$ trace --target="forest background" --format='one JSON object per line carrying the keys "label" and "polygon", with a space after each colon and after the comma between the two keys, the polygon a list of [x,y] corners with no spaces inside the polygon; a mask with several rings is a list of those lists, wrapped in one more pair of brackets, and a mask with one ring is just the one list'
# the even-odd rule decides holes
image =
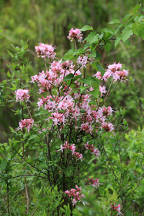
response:
{"label": "forest background", "polygon": [[[48,215],[72,215],[71,210],[69,206],[61,204],[61,199],[56,187],[52,191],[45,185],[45,190],[39,181],[28,178],[27,183],[24,180],[17,185],[17,179],[10,180],[16,174],[12,167],[14,166],[17,159],[13,161],[11,143],[16,143],[13,145],[20,145],[15,140],[14,132],[17,127],[20,116],[17,110],[18,106],[15,103],[15,97],[14,93],[18,86],[29,83],[32,76],[40,72],[41,66],[35,54],[35,46],[40,42],[54,45],[56,48],[57,56],[61,58],[73,46],[67,37],[71,28],[81,28],[88,25],[93,27],[96,33],[105,35],[111,41],[104,41],[96,49],[96,57],[99,63],[98,69],[105,68],[110,64],[117,62],[122,63],[129,71],[128,81],[120,83],[110,95],[107,102],[118,111],[116,114],[120,121],[116,124],[122,124],[123,128],[119,128],[116,133],[116,137],[108,137],[108,143],[110,147],[105,149],[109,157],[110,165],[115,168],[109,172],[103,163],[106,159],[103,158],[98,167],[103,167],[99,177],[103,174],[102,182],[102,186],[106,192],[99,191],[95,192],[90,190],[90,194],[85,190],[86,203],[89,202],[89,208],[84,206],[77,207],[74,211],[73,215],[96,215],[104,216],[113,214],[108,204],[113,203],[121,203],[122,209],[122,214],[128,216],[144,216],[144,185],[143,176],[144,158],[143,153],[144,149],[143,145],[144,139],[144,90],[143,86],[144,80],[144,0],[35,0],[0,0],[0,141],[1,145],[0,150],[0,176],[1,180],[0,184],[0,215],[40,215],[44,216]],[[96,74],[97,69],[89,65],[86,72],[90,75]],[[116,148],[112,154],[112,145],[119,139],[119,150]],[[29,202],[26,196],[26,184],[31,192],[31,196]],[[96,171],[92,163],[90,165],[91,173]],[[101,140],[105,145],[107,137],[102,137]],[[60,213],[57,214],[57,208],[61,207]],[[105,183],[107,177],[111,184]],[[95,203],[95,200],[102,194],[100,199]],[[116,183],[118,178],[120,183],[118,187]],[[22,170],[22,166],[18,166],[19,171]],[[43,198],[43,194],[46,194],[46,199]],[[87,36],[87,32],[84,32],[84,36]],[[117,179],[113,179],[116,174]],[[47,205],[47,199],[48,198],[49,202]],[[29,139],[29,143],[33,142]]]}

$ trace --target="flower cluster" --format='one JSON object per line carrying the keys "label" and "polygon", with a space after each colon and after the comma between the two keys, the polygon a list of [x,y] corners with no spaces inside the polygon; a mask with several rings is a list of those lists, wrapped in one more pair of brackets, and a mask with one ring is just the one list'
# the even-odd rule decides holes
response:
{"label": "flower cluster", "polygon": [[62,144],[60,149],[63,153],[63,150],[67,149],[71,151],[73,156],[77,158],[75,159],[79,159],[78,160],[83,158],[83,155],[78,152],[74,151],[76,150],[76,148],[75,144],[69,145],[70,144],[66,141],[63,146]]}
{"label": "flower cluster", "polygon": [[99,184],[99,179],[98,178],[94,179],[92,178],[88,178],[88,180],[87,184],[90,184],[94,187],[98,188],[100,183]]}
{"label": "flower cluster", "polygon": [[76,185],[75,188],[70,189],[72,190],[67,190],[66,189],[65,194],[69,195],[67,196],[72,199],[72,202],[74,206],[77,202],[81,201],[80,200],[83,196],[83,194],[81,194],[81,188]]}
{"label": "flower cluster", "polygon": [[77,64],[82,66],[82,68],[86,67],[86,66],[88,62],[88,57],[86,56],[79,56],[77,60]]}
{"label": "flower cluster", "polygon": [[106,71],[103,76],[102,76],[101,72],[98,71],[97,73],[93,75],[95,77],[100,80],[102,80],[106,82],[108,79],[112,77],[113,80],[116,81],[120,80],[121,81],[126,79],[128,75],[128,70],[122,69],[122,64],[118,63],[113,63],[115,64],[108,65],[107,69],[106,70]]}
{"label": "flower cluster", "polygon": [[108,122],[103,122],[102,125],[102,129],[103,129],[108,132],[110,132],[114,130],[113,124]]}
{"label": "flower cluster", "polygon": [[28,101],[30,97],[29,92],[29,90],[25,89],[19,89],[15,91],[16,97],[16,101],[25,101],[23,100]]}
{"label": "flower cluster", "polygon": [[108,65],[107,69],[103,77],[103,78],[105,82],[108,78],[112,77],[114,81],[121,80],[125,80],[128,75],[128,71],[127,70],[123,70],[122,68],[122,64],[118,63],[115,63],[111,65]]}
{"label": "flower cluster", "polygon": [[[39,108],[42,107],[48,111],[50,115],[48,120],[52,119],[55,126],[60,126],[62,127],[70,121],[70,119],[75,122],[75,129],[78,129],[86,133],[90,133],[97,132],[103,129],[106,131],[113,131],[114,127],[112,123],[107,121],[108,116],[111,115],[113,111],[111,107],[104,107],[100,108],[91,106],[91,97],[90,92],[94,90],[92,86],[87,89],[83,95],[80,91],[73,92],[70,85],[69,87],[64,80],[67,75],[72,74],[75,78],[77,75],[81,75],[81,68],[85,67],[88,61],[88,57],[86,56],[79,56],[77,62],[77,66],[82,65],[77,68],[72,61],[55,61],[51,62],[49,68],[45,71],[40,72],[39,74],[32,77],[32,81],[38,84],[40,94],[47,92],[48,95],[45,97],[42,96],[37,103]],[[119,74],[126,70],[122,70],[122,66],[119,62],[118,64],[114,63],[113,65],[109,65],[104,75],[102,76],[101,72],[97,72],[94,76],[98,79],[104,81],[111,77],[116,81],[116,73],[122,81],[125,77]],[[80,39],[82,35],[81,34],[80,30],[75,29],[71,29],[68,37],[71,39]],[[104,96],[107,92],[105,85],[100,85],[99,89],[101,96]],[[75,86],[77,90],[81,85],[78,78],[74,83]],[[55,92],[55,88],[57,88],[57,95],[54,93],[53,95],[53,88]],[[129,74],[125,74],[126,76]]]}
{"label": "flower cluster", "polygon": [[[105,82],[110,78],[112,77],[113,81],[121,81],[126,80],[126,79],[128,75],[128,70],[122,69],[122,64],[118,63],[113,63],[115,64],[110,65],[109,64],[106,70],[106,71],[103,76],[102,76],[101,72],[98,71],[97,73],[92,76],[94,77]],[[107,92],[106,87],[104,85],[100,85],[99,88],[99,90],[101,94],[101,96],[105,95]]]}
{"label": "flower cluster", "polygon": [[104,106],[102,107],[100,107],[98,111],[99,113],[99,115],[104,116],[108,116],[112,115],[113,110],[111,106],[106,107]]}
{"label": "flower cluster", "polygon": [[20,121],[19,124],[19,129],[23,130],[21,129],[26,128],[27,128],[28,133],[32,127],[34,123],[34,120],[32,119],[24,119]]}
{"label": "flower cluster", "polygon": [[46,57],[50,59],[54,59],[56,54],[55,55],[54,49],[55,49],[52,45],[41,43],[40,42],[38,46],[35,46],[36,54],[37,52],[38,57],[45,58],[46,58]]}
{"label": "flower cluster", "polygon": [[[102,129],[106,131],[112,131],[114,128],[112,124],[113,123],[107,122],[107,117],[112,114],[112,109],[109,105],[109,107],[103,107],[98,109],[97,111],[92,109],[92,108],[89,104],[91,100],[90,95],[87,94],[83,95],[76,93],[75,94],[71,93],[71,89],[70,88],[68,92],[66,87],[63,91],[66,94],[63,96],[57,96],[53,95],[53,96],[50,95],[44,98],[44,97],[40,98],[38,102],[38,107],[44,107],[44,109],[48,110],[51,115],[51,116],[48,118],[53,120],[54,125],[59,126],[57,125],[62,125],[66,124],[69,120],[69,118],[74,119],[76,126],[80,120],[81,124],[79,128],[79,129],[87,133],[93,134],[92,133],[94,129],[92,125],[97,124],[97,128]],[[78,126],[75,127],[78,129]],[[76,102],[79,101],[78,103]]]}
{"label": "flower cluster", "polygon": [[32,76],[32,83],[36,82],[40,88],[40,93],[46,92],[54,87],[58,87],[63,84],[62,83],[66,75],[73,74],[75,76],[82,74],[81,73],[78,69],[75,73],[74,66],[73,62],[69,61],[62,62],[60,61],[55,61],[51,63],[50,68],[50,69],[45,72],[43,71],[41,72],[37,75]]}
{"label": "flower cluster", "polygon": [[82,41],[83,37],[82,33],[81,33],[80,29],[76,28],[77,29],[72,28],[69,32],[68,39],[72,41],[76,39],[80,42]]}
{"label": "flower cluster", "polygon": [[85,146],[86,149],[91,151],[96,157],[99,157],[100,153],[98,149],[94,148],[93,144],[90,144],[86,143]]}

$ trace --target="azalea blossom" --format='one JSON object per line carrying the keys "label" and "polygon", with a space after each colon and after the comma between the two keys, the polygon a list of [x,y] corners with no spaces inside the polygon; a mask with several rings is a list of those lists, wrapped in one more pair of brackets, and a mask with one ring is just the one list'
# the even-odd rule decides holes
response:
{"label": "azalea blossom", "polygon": [[112,77],[114,81],[116,81],[121,80],[119,81],[125,80],[128,75],[128,71],[124,69],[123,71],[122,66],[122,64],[118,63],[113,63],[115,64],[108,65],[107,69],[103,76],[103,80],[106,81],[111,77]]}
{"label": "azalea blossom", "polygon": [[29,90],[27,89],[19,89],[15,91],[16,97],[16,101],[25,101],[23,100],[28,101],[30,97],[29,92]]}
{"label": "azalea blossom", "polygon": [[82,123],[81,125],[81,129],[87,133],[91,133],[93,129],[92,130],[92,125],[87,122],[86,123]]}
{"label": "azalea blossom", "polygon": [[55,55],[54,49],[55,49],[52,45],[41,43],[40,42],[38,46],[35,46],[35,50],[38,56],[38,57],[45,58],[46,58],[46,57],[50,59],[54,59],[56,54]]}
{"label": "azalea blossom", "polygon": [[79,56],[77,60],[77,64],[81,65],[83,69],[84,66],[85,68],[88,61],[88,57],[86,56]]}
{"label": "azalea blossom", "polygon": [[81,188],[76,185],[75,188],[69,189],[71,190],[66,190],[65,193],[69,198],[71,198],[73,205],[77,205],[75,204],[80,201],[83,196],[83,194],[81,192]]}
{"label": "azalea blossom", "polygon": [[114,210],[118,212],[118,215],[121,215],[121,205],[119,203],[118,205],[112,204],[111,206],[112,210]]}
{"label": "azalea blossom", "polygon": [[21,129],[26,128],[28,132],[29,132],[32,127],[34,123],[34,120],[32,119],[24,119],[20,121],[19,124],[19,129],[23,130]]}
{"label": "azalea blossom", "polygon": [[77,160],[78,158],[78,160],[83,158],[83,155],[80,153],[75,151],[76,149],[76,148],[75,144],[70,145],[67,140],[64,144],[65,145],[61,145],[60,150],[61,151],[63,152],[64,149],[70,150],[72,152],[72,156],[76,157]]}
{"label": "azalea blossom", "polygon": [[100,154],[99,150],[95,148],[93,144],[88,144],[88,141],[85,145],[85,147],[86,149],[91,151],[96,157],[99,157]]}
{"label": "azalea blossom", "polygon": [[98,114],[102,117],[103,116],[108,116],[112,115],[113,109],[112,110],[111,106],[105,107],[104,105],[102,108],[101,106],[98,110]]}
{"label": "azalea blossom", "polygon": [[82,41],[83,37],[82,33],[81,33],[80,29],[76,28],[77,29],[72,28],[69,32],[68,39],[72,41],[75,39],[77,39],[80,43]]}
{"label": "azalea blossom", "polygon": [[57,125],[62,123],[63,125],[65,121],[65,117],[63,113],[54,112],[56,113],[52,113],[50,119],[52,119],[54,123],[54,125]]}
{"label": "azalea blossom", "polygon": [[98,188],[100,184],[99,181],[99,179],[98,178],[94,179],[92,178],[88,178],[88,182],[87,183],[92,185],[94,187]]}
{"label": "azalea blossom", "polygon": [[110,132],[114,130],[114,127],[112,123],[104,122],[102,123],[102,127],[105,131]]}
{"label": "azalea blossom", "polygon": [[95,77],[100,80],[102,79],[102,75],[101,72],[98,71],[97,73],[92,76]]}
{"label": "azalea blossom", "polygon": [[77,158],[75,159],[81,160],[83,157],[83,155],[78,152],[74,152],[73,155]]}
{"label": "azalea blossom", "polygon": [[107,91],[105,86],[99,86],[99,90],[101,94],[102,97],[105,93],[106,94]]}

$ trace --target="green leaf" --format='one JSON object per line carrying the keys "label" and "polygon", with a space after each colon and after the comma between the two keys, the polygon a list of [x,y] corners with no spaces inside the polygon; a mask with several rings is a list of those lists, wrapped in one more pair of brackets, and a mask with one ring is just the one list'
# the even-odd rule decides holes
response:
{"label": "green leaf", "polygon": [[116,41],[115,39],[115,47],[117,47],[117,46],[120,42],[121,38],[120,37],[117,37]]}
{"label": "green leaf", "polygon": [[129,39],[132,34],[133,36],[132,24],[124,28],[123,32],[122,30],[122,34],[121,38],[124,42]]}
{"label": "green leaf", "polygon": [[120,20],[118,19],[113,19],[113,20],[108,23],[111,24],[119,24],[120,22]]}
{"label": "green leaf", "polygon": [[105,69],[99,64],[97,64],[96,67],[97,67],[97,71],[99,71],[103,74],[102,75],[105,73]]}
{"label": "green leaf", "polygon": [[72,74],[68,74],[68,75],[64,77],[64,81],[70,80],[75,76]]}
{"label": "green leaf", "polygon": [[88,31],[93,30],[93,27],[88,25],[83,26],[80,30],[83,31]]}
{"label": "green leaf", "polygon": [[140,22],[142,23],[137,23],[133,24],[133,30],[134,34],[135,34],[143,39],[144,39],[144,22]]}
{"label": "green leaf", "polygon": [[99,89],[97,89],[89,93],[92,95],[96,98],[100,97],[99,96]]}
{"label": "green leaf", "polygon": [[99,40],[98,34],[94,33],[96,32],[91,32],[86,38],[85,40],[89,43],[91,44],[96,43],[97,44]]}
{"label": "green leaf", "polygon": [[5,169],[7,165],[7,161],[3,159],[0,164],[0,169],[3,170]]}
{"label": "green leaf", "polygon": [[81,93],[85,92],[88,88],[89,87],[81,86],[80,89],[80,93]]}
{"label": "green leaf", "polygon": [[108,41],[105,46],[106,51],[109,52],[111,50],[112,46],[111,42]]}
{"label": "green leaf", "polygon": [[73,49],[71,49],[67,52],[66,52],[63,58],[64,60],[71,59],[69,60],[73,59],[73,54],[74,56],[75,50]]}

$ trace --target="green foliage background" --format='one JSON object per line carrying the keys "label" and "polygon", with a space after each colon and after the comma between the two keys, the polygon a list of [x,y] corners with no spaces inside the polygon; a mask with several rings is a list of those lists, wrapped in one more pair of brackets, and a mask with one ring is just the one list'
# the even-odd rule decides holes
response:
{"label": "green foliage background", "polygon": [[[11,209],[12,215],[25,215],[25,205],[20,205],[25,202],[24,193],[24,179],[17,185],[17,180],[18,176],[10,182],[8,175],[15,175],[15,169],[21,169],[18,158],[11,154],[11,149],[21,144],[16,142],[15,137],[11,137],[11,133],[17,126],[21,113],[14,114],[19,106],[15,104],[14,92],[18,86],[28,87],[31,76],[41,70],[40,61],[36,59],[34,51],[34,46],[40,42],[49,43],[55,45],[58,56],[62,56],[72,46],[67,38],[68,32],[71,27],[76,27],[80,28],[85,25],[92,25],[97,34],[102,32],[106,38],[111,38],[111,42],[104,42],[97,48],[96,53],[100,66],[105,66],[116,61],[125,65],[129,70],[129,79],[126,85],[122,83],[115,89],[111,95],[108,102],[117,112],[119,119],[122,118],[119,123],[124,125],[126,129],[116,134],[115,138],[104,135],[101,139],[103,150],[103,159],[96,165],[101,167],[103,173],[107,173],[107,183],[104,175],[100,189],[96,192],[91,189],[85,189],[85,198],[89,208],[86,206],[80,206],[74,210],[74,215],[97,215],[110,215],[110,210],[108,207],[112,201],[118,202],[120,200],[123,207],[124,215],[129,216],[133,215],[138,216],[143,215],[144,210],[143,206],[144,198],[143,163],[143,154],[144,150],[143,145],[144,138],[143,134],[144,116],[144,90],[143,86],[144,80],[144,42],[144,4],[143,0],[129,0],[125,1],[115,0],[23,0],[0,0],[0,96],[0,171],[2,178],[0,185],[1,192],[0,207],[0,216],[6,211],[5,201],[8,187],[13,186],[9,195],[11,198]],[[45,182],[41,187],[41,181],[35,177],[28,177],[28,184],[33,194],[31,201],[31,214],[46,216],[49,210],[49,215],[57,215],[56,210],[60,204],[62,196],[56,187],[50,190]],[[70,215],[70,209],[68,205],[60,209],[60,215]],[[97,171],[95,167],[91,161],[90,166],[89,175]],[[92,74],[96,72],[96,68],[93,67],[88,69],[88,73]],[[101,178],[101,173],[97,172],[95,177]],[[33,146],[33,141],[27,137],[28,142]],[[13,194],[17,188],[20,194]],[[114,166],[114,171],[108,168]],[[35,181],[35,186],[30,184]],[[128,124],[123,119],[127,119]],[[96,199],[100,193],[100,198]],[[20,164],[25,166],[29,164]],[[108,162],[105,163],[106,157]],[[48,201],[45,197],[49,197]]]}

